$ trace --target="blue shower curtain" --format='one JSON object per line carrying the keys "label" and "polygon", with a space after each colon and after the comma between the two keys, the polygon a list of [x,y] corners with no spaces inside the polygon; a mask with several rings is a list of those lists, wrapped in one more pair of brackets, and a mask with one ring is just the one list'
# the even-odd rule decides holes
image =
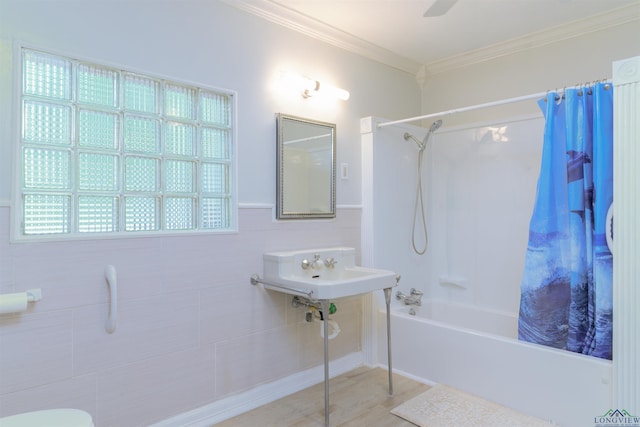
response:
{"label": "blue shower curtain", "polygon": [[564,94],[550,93],[539,104],[545,115],[545,128],[542,161],[534,210],[530,223],[529,238],[522,281],[519,323],[519,339],[607,359],[612,359],[612,256],[606,240],[606,219],[613,200],[613,88],[610,84],[599,83],[591,87],[565,90]]}

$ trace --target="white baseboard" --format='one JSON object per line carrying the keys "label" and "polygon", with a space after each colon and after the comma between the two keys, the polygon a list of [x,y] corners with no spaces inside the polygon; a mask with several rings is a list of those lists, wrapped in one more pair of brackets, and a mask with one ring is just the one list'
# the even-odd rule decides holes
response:
{"label": "white baseboard", "polygon": [[[438,384],[438,383],[429,379],[424,378],[416,376],[407,372],[393,368],[392,371],[395,375],[399,375],[415,381],[421,383],[431,386]],[[385,364],[379,363],[370,367],[375,367],[387,370],[388,366]],[[369,366],[371,365],[366,365]]]}
{"label": "white baseboard", "polygon": [[[154,424],[149,427],[207,427],[304,389],[324,381],[324,366],[320,365],[285,378],[266,384],[258,386],[241,394],[225,398],[204,406],[178,415]],[[363,354],[360,352],[351,354],[330,362],[330,377],[334,377],[350,371],[363,365]]]}

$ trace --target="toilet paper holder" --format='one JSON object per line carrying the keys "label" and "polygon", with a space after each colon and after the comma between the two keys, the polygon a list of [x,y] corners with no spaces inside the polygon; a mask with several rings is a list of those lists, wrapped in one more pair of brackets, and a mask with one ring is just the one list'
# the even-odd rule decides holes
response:
{"label": "toilet paper holder", "polygon": [[42,298],[42,291],[39,287],[38,289],[31,289],[23,292],[8,294],[0,294],[0,314],[7,314],[23,312],[27,310],[29,303],[40,301]]}
{"label": "toilet paper holder", "polygon": [[42,292],[41,288],[36,288],[38,289],[34,289],[28,290],[26,291],[27,297],[28,302],[36,302],[41,300],[42,298]]}

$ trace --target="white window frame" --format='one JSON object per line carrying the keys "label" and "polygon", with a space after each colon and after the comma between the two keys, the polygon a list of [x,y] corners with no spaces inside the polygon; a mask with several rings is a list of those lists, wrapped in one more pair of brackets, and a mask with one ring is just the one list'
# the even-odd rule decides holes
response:
{"label": "white window frame", "polygon": [[[16,42],[14,46],[14,131],[13,206],[11,240],[16,242],[37,241],[84,240],[141,237],[238,233],[237,168],[237,92],[172,78],[98,61],[85,59],[71,55]],[[124,117],[129,113],[125,106],[123,79],[125,75],[137,75],[156,81],[160,86],[158,99],[163,99],[165,87],[171,85],[196,91],[195,119],[188,123],[196,127],[195,155],[186,159],[195,165],[195,190],[186,194],[185,198],[193,197],[196,228],[165,230],[164,203],[171,196],[182,196],[166,192],[164,173],[159,179],[158,190],[145,195],[158,198],[158,213],[159,229],[146,231],[125,231],[125,198],[133,195],[125,189]],[[68,149],[71,153],[70,168],[71,189],[64,192],[70,194],[72,206],[69,232],[34,234],[25,234],[24,220],[25,210],[24,195],[28,193],[23,182],[23,154],[26,146],[33,146],[23,140],[23,121],[25,113],[24,105],[25,99],[37,103],[38,97],[23,92],[24,66],[23,55],[24,51],[32,51],[61,58],[72,63],[71,98],[68,104],[71,110],[71,141]],[[117,154],[118,164],[118,188],[115,192],[118,202],[118,231],[79,231],[78,200],[79,195],[78,176],[79,126],[76,122],[79,111],[86,106],[79,103],[77,93],[77,73],[78,65],[94,66],[118,73],[118,105],[111,111],[119,116],[119,130]],[[203,126],[199,110],[201,93],[224,97],[228,102],[228,123],[224,130],[228,133],[228,156],[227,160],[207,158],[206,164],[227,164],[227,188],[224,193],[228,201],[228,217],[227,226],[222,228],[202,228],[200,201],[203,197],[201,163],[204,157],[201,150],[200,137],[202,128],[223,128],[215,124],[207,123]],[[178,157],[171,158],[165,149],[165,124],[182,120],[166,114],[163,101],[159,100],[157,113],[149,115],[160,123],[159,150],[154,154],[164,166],[167,160],[185,160]]]}

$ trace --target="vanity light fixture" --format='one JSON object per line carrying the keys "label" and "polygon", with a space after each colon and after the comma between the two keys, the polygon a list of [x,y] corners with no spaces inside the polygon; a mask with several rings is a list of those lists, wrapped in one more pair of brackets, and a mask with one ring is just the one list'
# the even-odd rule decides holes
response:
{"label": "vanity light fixture", "polygon": [[306,77],[284,71],[283,78],[289,87],[295,88],[295,90],[300,90],[304,99],[318,95],[334,97],[344,101],[348,100],[350,96],[349,91]]}
{"label": "vanity light fixture", "polygon": [[345,101],[349,99],[350,95],[349,91],[323,83],[319,81],[315,80],[308,80],[312,83],[305,88],[302,94],[302,96],[306,98],[311,97],[317,94],[326,95],[337,98],[341,100]]}

